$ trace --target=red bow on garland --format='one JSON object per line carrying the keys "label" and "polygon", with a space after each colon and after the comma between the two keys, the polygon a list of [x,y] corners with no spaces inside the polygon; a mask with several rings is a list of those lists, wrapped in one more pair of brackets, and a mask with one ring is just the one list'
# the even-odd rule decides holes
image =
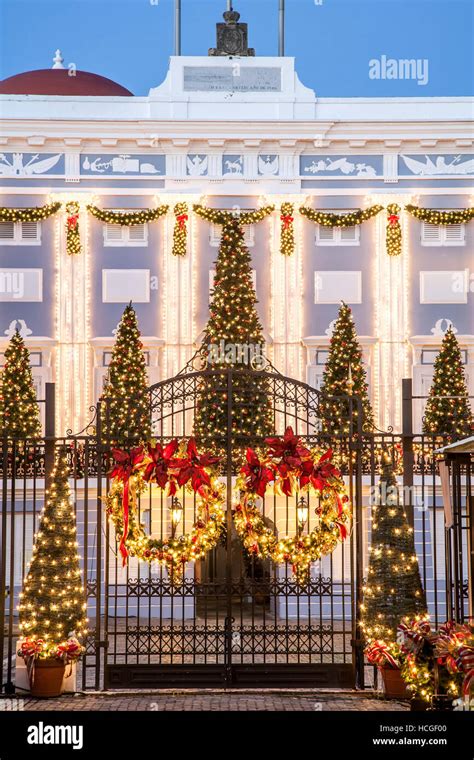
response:
{"label": "red bow on garland", "polygon": [[76,229],[78,222],[79,217],[78,213],[67,217],[67,221],[68,229],[72,230]]}
{"label": "red bow on garland", "polygon": [[260,461],[256,453],[249,447],[246,452],[246,457],[247,463],[241,469],[241,473],[246,476],[250,490],[263,498],[265,494],[266,488],[268,483],[274,480],[274,473],[272,469]]}
{"label": "red bow on garland", "polygon": [[474,680],[474,647],[470,646],[464,646],[459,649],[457,663],[459,670],[463,672],[465,675],[462,688],[462,693],[464,697],[468,695],[471,689],[471,685]]}
{"label": "red bow on garland", "polygon": [[392,668],[399,668],[397,661],[390,651],[388,645],[383,641],[375,641],[365,649],[368,661],[372,664],[380,668],[387,662]]}
{"label": "red bow on garland", "polygon": [[188,214],[184,213],[176,216],[176,221],[178,222],[180,229],[185,229],[186,222],[188,219]]}
{"label": "red bow on garland", "polygon": [[119,549],[122,556],[124,566],[125,566],[128,553],[125,543],[128,535],[129,519],[129,484],[130,478],[135,467],[143,461],[144,457],[143,446],[131,449],[130,453],[117,449],[112,449],[112,454],[116,463],[110,474],[111,477],[122,481],[124,485],[123,498],[122,502],[123,508],[123,531],[120,542]]}
{"label": "red bow on garland", "polygon": [[399,220],[399,215],[395,214],[390,214],[388,217],[388,222],[390,226],[395,226],[398,224]]}
{"label": "red bow on garland", "polygon": [[288,229],[294,220],[294,217],[290,215],[281,215],[280,219],[283,223],[283,229]]}
{"label": "red bow on garland", "polygon": [[72,639],[58,645],[57,650],[57,656],[63,660],[67,663],[75,660],[79,658],[82,652],[83,648],[79,642],[79,641]]}

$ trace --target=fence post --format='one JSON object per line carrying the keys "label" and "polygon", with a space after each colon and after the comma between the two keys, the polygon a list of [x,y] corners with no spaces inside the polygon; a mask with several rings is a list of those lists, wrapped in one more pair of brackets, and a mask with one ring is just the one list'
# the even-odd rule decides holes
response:
{"label": "fence post", "polygon": [[47,490],[50,486],[51,478],[54,466],[55,454],[55,421],[56,411],[55,384],[48,381],[45,385],[45,486]]}
{"label": "fence post", "polygon": [[404,501],[408,522],[413,528],[414,524],[414,509],[412,496],[413,492],[414,476],[413,428],[413,401],[412,378],[404,378],[402,381],[402,440],[403,462],[403,484],[405,497]]}

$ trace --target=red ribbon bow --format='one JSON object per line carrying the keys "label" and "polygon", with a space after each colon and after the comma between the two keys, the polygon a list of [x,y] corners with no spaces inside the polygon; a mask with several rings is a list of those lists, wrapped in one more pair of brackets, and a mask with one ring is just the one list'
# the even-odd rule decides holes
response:
{"label": "red ribbon bow", "polygon": [[276,464],[276,468],[282,479],[281,487],[284,494],[291,496],[292,490],[291,475],[296,476],[300,476],[303,466],[303,459],[310,457],[310,451],[302,445],[300,437],[294,434],[292,427],[287,427],[283,438],[266,438],[265,441],[269,447],[271,456],[276,457],[280,457],[280,461]]}
{"label": "red ribbon bow", "polygon": [[291,224],[294,220],[294,217],[290,215],[281,215],[281,220],[283,223],[283,229],[288,229]]}
{"label": "red ribbon bow", "polygon": [[380,668],[387,662],[392,668],[398,668],[399,666],[396,660],[389,650],[388,645],[382,641],[375,641],[365,649],[366,655],[369,662]]}
{"label": "red ribbon bow", "polygon": [[474,647],[470,646],[464,646],[459,649],[458,654],[457,664],[459,668],[465,675],[462,688],[462,693],[464,697],[468,695],[471,688],[471,684],[474,680]]}
{"label": "red ribbon bow", "polygon": [[115,466],[110,473],[111,477],[122,481],[124,485],[122,505],[123,505],[123,531],[120,542],[119,548],[123,561],[123,566],[125,566],[128,555],[128,551],[125,544],[128,535],[129,521],[129,484],[130,478],[135,467],[143,461],[144,456],[143,447],[141,446],[131,450],[130,453],[117,449],[112,449],[112,453],[115,461]]}
{"label": "red ribbon bow", "polygon": [[82,647],[77,640],[69,640],[58,645],[57,650],[57,656],[67,662],[78,658],[82,651]]}
{"label": "red ribbon bow", "polygon": [[392,214],[388,216],[388,222],[390,226],[395,226],[398,224],[399,220],[399,216],[396,214]]}
{"label": "red ribbon bow", "polygon": [[185,227],[186,222],[188,219],[188,214],[184,213],[176,216],[176,221],[178,222],[180,229],[184,229]]}
{"label": "red ribbon bow", "polygon": [[68,217],[67,216],[67,221],[68,229],[72,230],[76,229],[78,222],[79,214],[75,214]]}

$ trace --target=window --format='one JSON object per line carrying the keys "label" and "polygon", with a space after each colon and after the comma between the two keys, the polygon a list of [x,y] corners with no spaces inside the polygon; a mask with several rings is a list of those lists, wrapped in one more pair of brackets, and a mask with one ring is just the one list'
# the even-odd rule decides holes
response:
{"label": "window", "polygon": [[39,245],[41,242],[41,227],[40,222],[0,222],[0,245]]}
{"label": "window", "polygon": [[349,304],[358,304],[362,303],[362,275],[361,271],[317,271],[314,278],[315,298],[315,304],[339,304],[342,300]]}
{"label": "window", "polygon": [[[148,240],[148,227],[147,223],[129,226],[131,227],[115,224],[106,224],[104,226],[104,245],[109,246],[143,246],[147,244]],[[132,209],[129,211],[137,211],[137,209]],[[123,212],[124,208],[119,211]]]}
{"label": "window", "polygon": [[150,303],[150,270],[146,269],[102,269],[102,297],[103,303],[121,303],[132,301],[135,303]]}
{"label": "window", "polygon": [[360,225],[349,227],[327,227],[320,224],[316,225],[315,238],[316,245],[353,246],[360,244]]}
{"label": "window", "polygon": [[425,246],[463,246],[465,243],[465,224],[441,225],[432,224],[427,222],[422,222],[421,239],[421,243]]}
{"label": "window", "polygon": [[[211,246],[216,247],[220,245],[221,236],[222,232],[222,225],[212,224],[210,230],[209,241]],[[253,247],[254,243],[254,225],[244,225],[243,229],[244,231],[244,242],[247,247]]]}
{"label": "window", "polygon": [[[439,348],[437,349],[423,349],[421,353],[421,364],[428,365],[433,365],[436,359],[439,352]],[[463,349],[465,350],[461,350],[461,360],[464,365],[468,364],[467,363],[467,350]]]}

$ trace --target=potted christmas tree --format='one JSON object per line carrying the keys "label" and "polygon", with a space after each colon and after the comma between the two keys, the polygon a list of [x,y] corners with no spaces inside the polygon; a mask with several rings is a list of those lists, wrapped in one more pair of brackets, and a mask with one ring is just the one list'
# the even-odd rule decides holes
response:
{"label": "potted christmas tree", "polygon": [[370,555],[367,581],[364,588],[364,597],[362,607],[362,628],[366,644],[366,653],[370,662],[378,666],[382,674],[386,697],[408,697],[400,671],[403,655],[397,643],[397,627],[404,616],[426,612],[425,595],[422,586],[414,541],[414,532],[407,519],[390,456],[385,453],[382,465],[382,473],[372,509],[372,521]]}
{"label": "potted christmas tree", "polygon": [[19,605],[20,628],[23,638],[20,644],[18,654],[25,659],[28,670],[32,695],[39,697],[57,696],[62,693],[66,665],[79,659],[84,650],[79,640],[87,633],[86,604],[78,555],[75,516],[70,504],[67,464],[65,456],[61,454],[57,460],[43,509],[27,576],[24,582]]}

